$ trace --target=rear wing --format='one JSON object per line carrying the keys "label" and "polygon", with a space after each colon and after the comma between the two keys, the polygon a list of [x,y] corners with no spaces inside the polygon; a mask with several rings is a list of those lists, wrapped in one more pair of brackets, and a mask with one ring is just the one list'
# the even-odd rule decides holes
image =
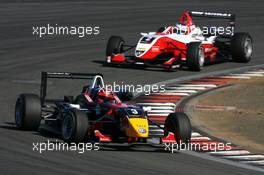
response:
{"label": "rear wing", "polygon": [[89,86],[92,88],[96,86],[106,87],[105,86],[103,78],[103,75],[98,73],[80,73],[62,72],[43,72],[45,71],[41,72],[41,85],[40,94],[41,104],[43,105],[45,101],[47,93],[47,80],[50,79],[79,79],[86,80],[84,79],[91,80],[92,80],[92,84]]}
{"label": "rear wing", "polygon": [[189,15],[192,17],[196,17],[209,18],[226,19],[229,21],[228,27],[232,27],[233,31],[233,33],[232,34],[228,34],[227,36],[227,34],[221,35],[219,36],[229,38],[233,36],[234,31],[235,27],[235,14],[229,13],[210,12],[196,11],[189,11]]}

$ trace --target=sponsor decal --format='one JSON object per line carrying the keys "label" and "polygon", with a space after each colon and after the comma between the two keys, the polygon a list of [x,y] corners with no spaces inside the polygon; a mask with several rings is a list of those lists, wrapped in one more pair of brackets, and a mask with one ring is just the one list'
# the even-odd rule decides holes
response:
{"label": "sponsor decal", "polygon": [[223,13],[209,12],[205,12],[193,11],[191,12],[192,14],[201,15],[216,16],[225,17],[229,17],[232,15],[228,13]]}
{"label": "sponsor decal", "polygon": [[136,50],[141,51],[145,51],[147,49],[143,48],[139,48]]}
{"label": "sponsor decal", "polygon": [[146,129],[142,128],[139,128],[138,130],[139,132],[144,134],[145,132],[146,134]]}
{"label": "sponsor decal", "polygon": [[159,47],[157,46],[153,46],[152,49],[153,52],[159,52]]}

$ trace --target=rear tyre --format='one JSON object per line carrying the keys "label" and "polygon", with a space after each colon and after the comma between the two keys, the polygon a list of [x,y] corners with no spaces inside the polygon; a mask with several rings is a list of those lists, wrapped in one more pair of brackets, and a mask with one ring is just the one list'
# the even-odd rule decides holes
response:
{"label": "rear tyre", "polygon": [[40,126],[41,118],[41,104],[39,96],[34,94],[20,94],[18,98],[17,99],[15,107],[15,122],[18,128],[22,130],[36,130]]}
{"label": "rear tyre", "polygon": [[165,135],[168,135],[169,131],[170,132],[174,133],[175,139],[177,143],[188,143],[191,138],[191,125],[190,121],[188,117],[185,113],[177,112],[178,113],[173,113],[169,114],[165,121],[164,130]]}
{"label": "rear tyre", "polygon": [[85,112],[76,110],[77,111],[74,111],[66,113],[63,119],[62,124],[62,138],[65,142],[70,143],[76,143],[85,142],[89,135],[89,122],[87,114]]}
{"label": "rear tyre", "polygon": [[232,36],[231,45],[231,51],[232,59],[236,62],[246,63],[250,61],[252,56],[253,46],[253,41],[251,37],[248,33],[235,33],[233,37]]}
{"label": "rear tyre", "polygon": [[192,42],[187,45],[187,65],[189,69],[189,70],[194,71],[198,71],[202,70],[204,63],[205,60],[204,55],[204,50],[200,42]]}
{"label": "rear tyre", "polygon": [[115,54],[122,53],[123,52],[123,48],[124,44],[125,43],[123,38],[119,36],[111,36],[108,41],[107,44],[106,52],[106,56],[112,56],[110,55]]}

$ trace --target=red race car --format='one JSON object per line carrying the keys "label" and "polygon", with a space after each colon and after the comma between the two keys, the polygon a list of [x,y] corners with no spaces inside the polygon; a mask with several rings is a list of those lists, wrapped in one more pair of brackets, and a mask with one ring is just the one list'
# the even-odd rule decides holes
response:
{"label": "red race car", "polygon": [[[131,66],[135,65],[148,66],[163,67],[170,70],[180,67],[187,67],[193,71],[200,71],[205,63],[212,63],[218,60],[229,59],[231,55],[233,61],[238,62],[248,62],[251,60],[252,52],[252,44],[253,42],[251,36],[247,33],[234,33],[235,19],[235,15],[227,13],[218,13],[194,11],[188,12],[189,11],[183,13],[179,21],[175,26],[161,27],[157,32],[141,33],[142,37],[138,41],[137,45],[127,45],[122,37],[118,36],[111,36],[108,41],[106,51],[106,65],[126,65]],[[195,25],[193,21],[193,17],[211,18],[220,19],[225,19],[229,20],[229,25],[213,27],[212,26],[208,27],[205,26],[201,28]],[[135,48],[134,55],[128,55],[127,52]]]}

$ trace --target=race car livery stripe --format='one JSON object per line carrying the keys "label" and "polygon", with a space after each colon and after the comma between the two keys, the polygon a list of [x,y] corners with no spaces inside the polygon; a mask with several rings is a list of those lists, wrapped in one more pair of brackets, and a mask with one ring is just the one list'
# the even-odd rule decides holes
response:
{"label": "race car livery stripe", "polygon": [[177,100],[182,98],[182,96],[172,95],[165,95],[167,96],[161,95],[150,95],[148,96],[141,97],[138,99],[177,99]]}

